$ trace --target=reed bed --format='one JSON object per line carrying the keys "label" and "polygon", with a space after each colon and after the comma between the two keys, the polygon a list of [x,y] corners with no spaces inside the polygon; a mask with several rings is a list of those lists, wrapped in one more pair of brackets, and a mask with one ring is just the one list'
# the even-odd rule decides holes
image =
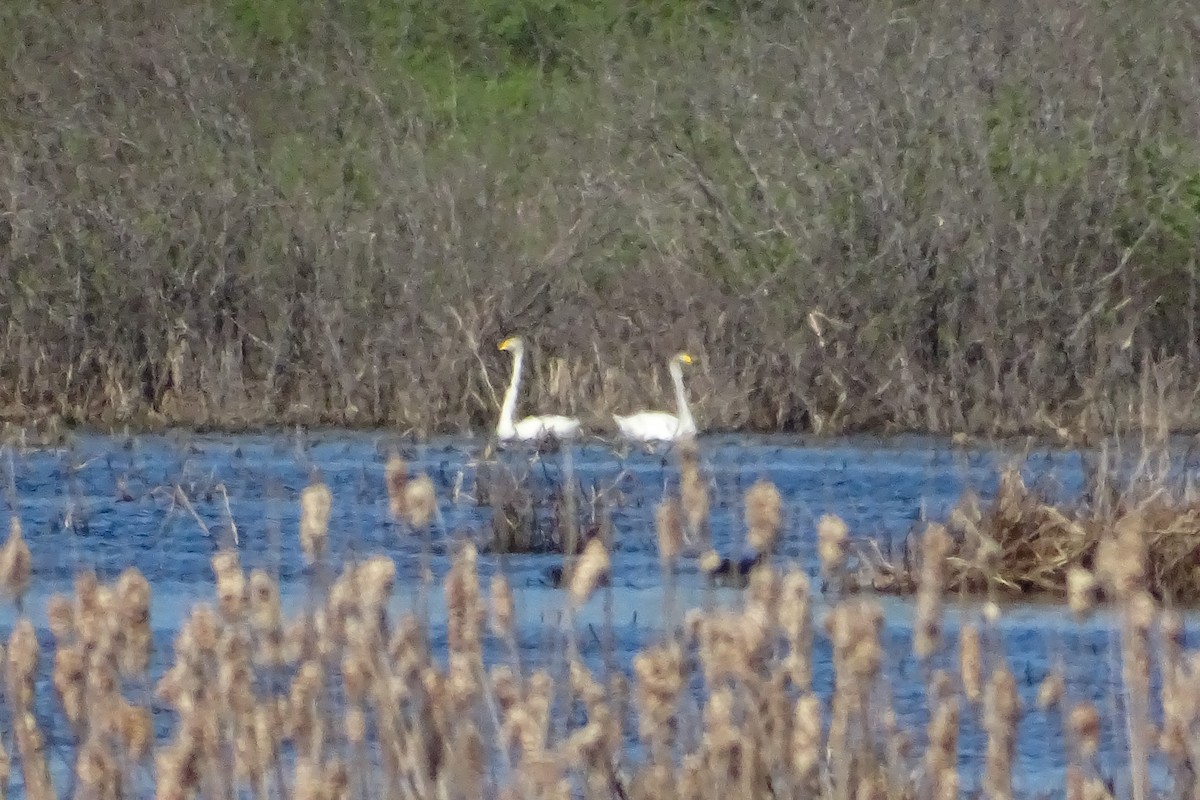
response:
{"label": "reed bed", "polygon": [[[17,520],[0,552],[0,587],[20,616],[2,652],[6,737],[0,737],[0,787],[34,798],[353,798],[386,797],[443,798],[952,798],[977,782],[984,797],[1014,797],[1014,752],[1025,705],[995,630],[998,607],[990,603],[978,620],[968,614],[953,641],[945,624],[959,569],[955,538],[945,525],[929,524],[915,545],[917,599],[911,653],[888,652],[880,600],[850,590],[850,539],[844,522],[827,515],[816,525],[824,591],[804,571],[762,558],[748,570],[746,590],[732,607],[675,608],[670,590],[662,635],[623,663],[595,669],[584,656],[576,615],[597,598],[613,566],[603,537],[590,537],[566,576],[555,656],[543,664],[525,663],[518,641],[516,598],[502,570],[484,585],[475,544],[463,537],[441,588],[446,603],[445,640],[433,637],[428,569],[414,587],[397,587],[397,564],[381,554],[334,565],[327,556],[332,491],[318,476],[301,492],[298,543],[310,568],[303,608],[285,614],[276,578],[261,569],[244,569],[235,548],[212,556],[213,599],[193,608],[174,640],[173,664],[151,675],[151,583],[131,567],[109,583],[86,571],[77,576],[72,596],[54,595],[46,609],[52,641],[41,642],[23,605],[32,583],[30,550]],[[1057,665],[1040,685],[1036,704],[1061,716],[1067,798],[1113,798],[1118,776],[1136,800],[1153,796],[1192,797],[1200,787],[1200,655],[1185,648],[1181,615],[1153,595],[1155,529],[1146,514],[1129,514],[1098,536],[1093,570],[1076,564],[1070,572],[1070,609],[1081,621],[1106,605],[1114,615],[1122,689],[1111,709],[1072,694]],[[657,512],[660,561],[668,588],[682,559],[713,559],[698,506],[668,494]],[[392,458],[386,471],[391,513],[429,547],[438,506],[433,482]],[[743,497],[746,543],[757,553],[771,553],[785,522],[779,492],[760,480]],[[925,724],[906,724],[897,713],[889,666],[909,657],[918,663],[929,712]],[[1124,733],[1128,763],[1099,763],[1100,731],[1117,724]],[[987,737],[982,763],[962,764],[959,737],[969,721]],[[832,648],[833,689],[823,694],[813,680],[818,643]],[[391,601],[397,591],[418,594],[413,610],[396,614]],[[1170,786],[1151,787],[1150,763],[1167,764]],[[46,702],[53,702],[68,730],[47,730]],[[680,483],[680,493],[697,501],[702,480]],[[66,757],[70,773],[56,777],[50,762]],[[51,680],[37,680],[46,663]]]}
{"label": "reed bed", "polygon": [[[1200,498],[1190,487],[1173,487],[1165,482],[1133,483],[1118,491],[1109,477],[1091,488],[1082,499],[1068,504],[1056,503],[1044,493],[1027,486],[1018,466],[1008,466],[1001,472],[997,491],[986,506],[970,488],[941,524],[946,589],[971,595],[1050,596],[1066,598],[1082,570],[1095,569],[1112,556],[1108,543],[1114,531],[1136,530],[1145,543],[1146,588],[1155,598],[1193,605],[1200,597]],[[900,594],[919,593],[921,569],[910,538],[898,555],[885,554],[873,544],[855,546],[859,564],[850,579],[853,588]]]}

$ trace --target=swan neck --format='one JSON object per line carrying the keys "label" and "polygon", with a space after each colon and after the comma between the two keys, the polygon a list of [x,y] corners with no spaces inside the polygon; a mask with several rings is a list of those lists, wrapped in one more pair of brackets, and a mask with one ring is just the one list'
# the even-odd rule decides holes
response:
{"label": "swan neck", "polygon": [[669,371],[673,380],[679,419],[681,429],[688,430],[694,425],[693,419],[688,404],[682,378],[682,369],[678,362],[670,363]]}
{"label": "swan neck", "polygon": [[509,385],[504,396],[500,414],[498,429],[499,432],[511,431],[514,427],[514,419],[517,395],[521,378],[524,353],[522,348],[515,353],[512,365],[512,373]]}

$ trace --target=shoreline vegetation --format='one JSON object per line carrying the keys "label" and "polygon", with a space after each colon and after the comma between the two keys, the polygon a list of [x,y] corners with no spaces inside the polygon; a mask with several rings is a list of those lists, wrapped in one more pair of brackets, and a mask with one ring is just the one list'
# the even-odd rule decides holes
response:
{"label": "shoreline vegetation", "polygon": [[1200,31],[1185,0],[997,4],[971,0],[952,9],[901,0],[798,4],[790,2],[627,3],[622,0],[470,0],[457,4],[312,3],[305,0],[193,0],[169,7],[124,0],[63,10],[59,3],[19,0],[0,7],[0,109],[0,417],[16,423],[55,415],[65,423],[208,426],[324,424],[441,432],[492,427],[506,365],[494,344],[516,332],[530,341],[524,405],[595,420],[672,398],[660,364],[682,349],[698,357],[686,380],[697,418],[714,430],[796,432],[916,431],[989,437],[1034,432],[1078,438],[1137,427],[1139,407],[1152,397],[1173,430],[1200,430],[1200,273]]}

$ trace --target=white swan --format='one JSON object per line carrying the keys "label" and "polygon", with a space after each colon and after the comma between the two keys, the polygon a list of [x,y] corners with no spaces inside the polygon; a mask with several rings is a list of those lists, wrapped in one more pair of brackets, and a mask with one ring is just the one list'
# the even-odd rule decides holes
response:
{"label": "white swan", "polygon": [[625,438],[643,442],[673,441],[694,437],[697,431],[695,423],[689,408],[682,380],[682,364],[692,365],[693,359],[688,353],[678,353],[669,362],[669,371],[674,383],[678,413],[647,411],[626,416],[612,415],[620,431]]}
{"label": "white swan", "polygon": [[558,439],[571,439],[578,435],[581,421],[574,418],[558,415],[528,416],[514,423],[514,415],[524,356],[524,343],[522,339],[514,336],[506,339],[499,344],[498,350],[511,352],[514,356],[511,380],[504,397],[496,430],[498,438],[503,441],[515,440],[536,441],[552,437]]}

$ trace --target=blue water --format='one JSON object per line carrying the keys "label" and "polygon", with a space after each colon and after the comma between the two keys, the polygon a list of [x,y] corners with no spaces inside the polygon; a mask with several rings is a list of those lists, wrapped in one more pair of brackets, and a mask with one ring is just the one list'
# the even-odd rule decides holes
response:
{"label": "blue water", "polygon": [[[279,576],[285,610],[298,608],[307,578],[297,536],[299,493],[318,470],[334,494],[328,557],[336,563],[384,552],[398,565],[396,608],[407,607],[418,575],[419,536],[389,518],[383,476],[387,455],[394,446],[408,462],[410,474],[427,471],[439,491],[432,569],[438,582],[449,568],[450,537],[470,536],[486,547],[491,510],[475,501],[477,466],[485,441],[462,438],[416,444],[384,434],[335,431],[297,435],[163,435],[127,439],[82,435],[62,449],[3,452],[4,531],[10,514],[19,515],[34,556],[34,585],[26,603],[41,637],[49,644],[44,611],[50,593],[71,591],[71,580],[80,568],[92,568],[107,581],[132,564],[153,584],[152,624],[156,634],[155,674],[166,668],[174,633],[194,602],[212,602],[211,556],[219,543],[236,541],[244,568],[260,567]],[[808,442],[786,438],[706,437],[701,442],[704,465],[711,478],[711,525],[717,550],[730,556],[742,552],[742,493],[760,476],[772,480],[784,499],[785,525],[775,560],[816,573],[815,519],[829,511],[844,517],[856,539],[874,538],[885,549],[920,527],[922,518],[942,518],[969,486],[988,498],[1002,464],[1017,459],[1028,484],[1059,498],[1075,498],[1084,487],[1080,456],[1070,451],[963,450],[921,438]],[[1111,711],[1119,709],[1119,674],[1110,650],[1111,622],[1101,618],[1082,627],[1073,623],[1055,606],[1009,606],[997,625],[1027,711],[1018,738],[1017,789],[1034,794],[1062,786],[1064,747],[1057,716],[1043,714],[1033,705],[1038,683],[1049,669],[1051,648],[1060,645],[1067,656],[1069,694],[1096,700],[1107,721],[1102,763],[1118,765],[1124,748]],[[661,630],[663,601],[654,529],[654,507],[678,476],[672,459],[635,450],[622,454],[599,442],[573,449],[569,463],[584,493],[607,492],[614,526],[613,585],[608,597],[618,663],[627,670],[631,656]],[[497,557],[484,552],[478,562],[483,579],[503,568],[516,590],[522,658],[531,664],[555,652],[564,596],[544,583],[544,570],[561,559],[550,554]],[[897,713],[921,746],[927,707],[920,674],[910,654],[911,603],[884,597],[889,662],[886,672]],[[547,490],[558,484],[565,456],[505,452],[500,457]],[[603,594],[584,608],[576,622],[585,656],[599,668],[606,617]],[[964,709],[960,748],[966,789],[977,779],[985,741],[971,713]],[[51,756],[70,752],[48,684],[42,683],[40,715],[51,723]],[[829,644],[819,636],[815,652],[817,689],[826,697],[832,689]],[[691,559],[683,564],[680,590],[684,607],[700,604],[701,585]],[[13,608],[0,604],[0,633],[7,637],[14,618]],[[977,607],[952,608],[947,624],[951,642],[958,614],[977,615]],[[444,635],[444,614],[434,597],[434,639]],[[719,590],[720,603],[738,603],[736,590]]]}

